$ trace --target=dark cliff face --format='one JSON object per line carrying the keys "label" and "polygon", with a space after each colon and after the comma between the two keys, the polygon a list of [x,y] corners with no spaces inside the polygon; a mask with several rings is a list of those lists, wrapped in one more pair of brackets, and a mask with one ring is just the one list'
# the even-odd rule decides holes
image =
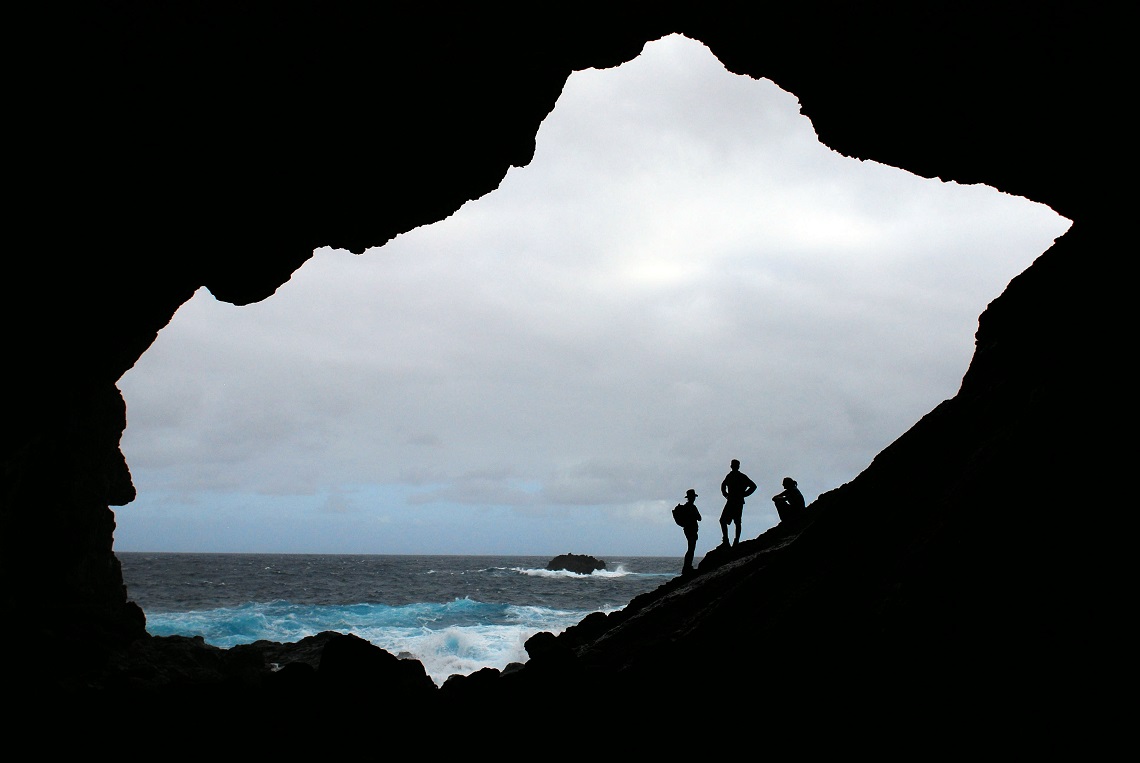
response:
{"label": "dark cliff face", "polygon": [[[928,700],[967,685],[1039,697],[1065,694],[1103,654],[1082,651],[1106,621],[1093,595],[1107,559],[1069,536],[1090,512],[1074,494],[1111,462],[1099,429],[1120,405],[1119,360],[1090,351],[1116,331],[1106,309],[1122,286],[1113,271],[1120,259],[1105,121],[1090,114],[1116,87],[1106,23],[1077,4],[796,3],[741,11],[721,3],[562,7],[557,23],[480,7],[440,13],[364,4],[276,3],[265,6],[179,2],[95,4],[27,28],[28,73],[9,97],[20,154],[9,171],[19,195],[8,210],[16,232],[4,304],[10,377],[19,378],[3,440],[4,608],[18,624],[26,685],[77,690],[105,675],[108,656],[145,635],[142,614],[127,601],[112,546],[114,507],[130,502],[134,491],[117,443],[126,419],[115,384],[199,285],[235,305],[266,299],[321,245],[365,251],[495,189],[509,167],[529,163],[537,130],[572,71],[630,61],[648,41],[676,31],[703,41],[731,71],[770,79],[797,96],[824,143],[845,154],[960,183],[982,183],[1047,204],[1074,221],[1072,228],[980,315],[976,353],[958,394],[916,423],[854,480],[818,498],[809,523],[743,545],[731,559],[706,558],[699,575],[558,639],[583,673],[633,691],[684,694],[774,681],[853,691],[868,682]],[[502,686],[561,685],[549,651]],[[652,670],[665,659],[676,668],[666,676]]]}

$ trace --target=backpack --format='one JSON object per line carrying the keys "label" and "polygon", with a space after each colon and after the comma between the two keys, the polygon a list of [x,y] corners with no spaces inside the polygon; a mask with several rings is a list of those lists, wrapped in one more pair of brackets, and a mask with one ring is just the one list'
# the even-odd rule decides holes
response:
{"label": "backpack", "polygon": [[684,504],[677,504],[672,510],[672,515],[675,521],[678,526],[685,527],[688,513]]}

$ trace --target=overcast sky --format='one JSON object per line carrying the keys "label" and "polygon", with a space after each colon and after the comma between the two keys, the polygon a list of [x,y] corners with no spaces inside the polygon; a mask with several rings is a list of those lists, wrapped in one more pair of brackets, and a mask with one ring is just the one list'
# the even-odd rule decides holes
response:
{"label": "overcast sky", "polygon": [[122,445],[139,496],[116,511],[115,550],[415,554],[562,554],[683,556],[686,541],[668,512],[692,486],[703,514],[697,558],[719,543],[720,483],[734,457],[760,487],[744,508],[742,538],[753,538],[778,522],[771,500],[784,476],[794,476],[808,501],[856,477],[882,449],[938,404],[956,394],[973,352],[978,315],[1070,225],[1047,207],[988,188],[923,179],[883,165],[846,158],[819,144],[795,97],[767,82],[731,75],[702,44],[675,35],[647,46],[642,56],[620,68],[576,72],[538,134],[534,161],[509,173],[499,189],[433,226],[416,229],[362,255],[323,248],[268,300],[239,309],[199,289],[120,384],[129,414]]}

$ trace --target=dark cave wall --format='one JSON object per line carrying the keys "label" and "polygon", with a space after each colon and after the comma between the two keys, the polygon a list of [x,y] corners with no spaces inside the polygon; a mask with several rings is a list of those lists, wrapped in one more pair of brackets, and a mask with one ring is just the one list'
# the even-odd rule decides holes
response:
{"label": "dark cave wall", "polygon": [[1087,107],[1111,99],[1110,29],[1096,13],[1083,13],[1075,3],[813,3],[767,6],[761,24],[727,23],[720,13],[695,14],[685,33],[703,41],[731,72],[769,79],[798,98],[824,144],[845,155],[901,167],[917,175],[968,184],[981,183],[1049,205],[1060,214],[1073,220],[1097,213],[1112,193],[1099,182],[1105,167],[1098,161],[1111,148],[1102,141],[1084,139],[1097,129]]}
{"label": "dark cave wall", "polygon": [[[14,168],[17,259],[5,287],[6,325],[14,327],[8,354],[22,378],[3,440],[5,579],[5,610],[42,625],[46,638],[96,631],[119,641],[142,633],[141,615],[126,603],[113,541],[113,507],[128,504],[134,492],[117,446],[125,415],[115,384],[198,286],[240,305],[267,298],[321,245],[361,252],[399,233],[438,220],[496,187],[509,168],[530,162],[536,131],[574,69],[620,65],[637,54],[645,42],[676,31],[701,40],[734,72],[769,78],[798,97],[824,143],[846,154],[965,184],[980,182],[1048,204],[1076,223],[1062,243],[1017,280],[981,319],[976,356],[956,402],[930,418],[951,417],[962,439],[933,448],[954,451],[951,469],[914,472],[908,486],[923,491],[921,476],[939,479],[938,507],[893,504],[890,515],[956,528],[948,535],[931,530],[929,565],[975,547],[960,517],[996,525],[981,570],[996,570],[1030,511],[1062,522],[1072,505],[1045,485],[1060,472],[1092,465],[1097,452],[1086,416],[1073,414],[1075,400],[1101,414],[1113,398],[1090,390],[1090,379],[1064,364],[1055,350],[1096,335],[1104,306],[1085,286],[1111,251],[1101,125],[1063,98],[1097,101],[1115,70],[1080,46],[1101,21],[1072,4],[804,3],[739,7],[733,3],[565,5],[554,22],[483,8],[439,13],[368,3],[92,3],[26,28],[30,67],[9,100],[20,115],[14,141],[24,149]],[[823,503],[872,509],[874,485],[908,469],[887,469],[932,426],[928,421],[887,450],[866,473]],[[1034,563],[1057,539],[1030,534]],[[967,435],[997,453],[967,452]]]}

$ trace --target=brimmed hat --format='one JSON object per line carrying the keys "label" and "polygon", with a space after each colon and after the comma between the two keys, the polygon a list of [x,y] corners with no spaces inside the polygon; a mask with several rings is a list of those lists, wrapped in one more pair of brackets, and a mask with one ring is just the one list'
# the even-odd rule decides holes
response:
{"label": "brimmed hat", "polygon": [[697,497],[697,494],[694,489],[688,489],[686,492],[686,497]]}

